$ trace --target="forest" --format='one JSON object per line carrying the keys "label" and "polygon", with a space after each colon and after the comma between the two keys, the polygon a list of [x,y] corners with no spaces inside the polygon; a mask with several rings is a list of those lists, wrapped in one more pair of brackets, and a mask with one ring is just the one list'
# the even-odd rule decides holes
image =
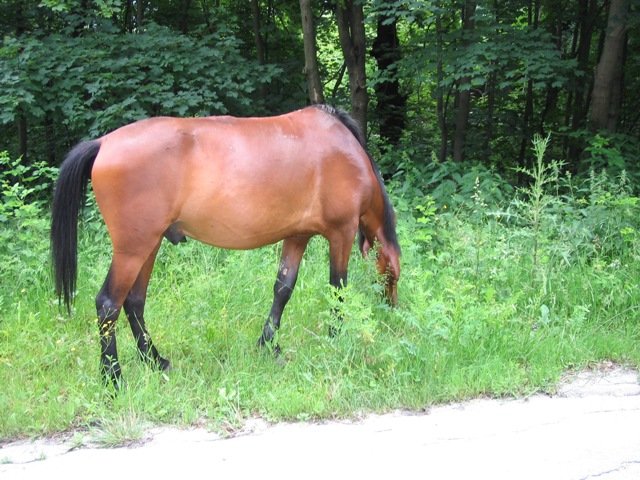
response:
{"label": "forest", "polygon": [[[422,410],[430,405],[481,396],[505,397],[554,392],[561,375],[607,362],[640,367],[640,67],[640,4],[638,0],[246,0],[0,0],[0,436],[0,440],[76,431],[103,445],[117,445],[142,439],[146,426],[157,424],[200,425],[228,433],[238,429],[246,418],[258,415],[270,421],[336,418],[398,408]],[[99,343],[95,298],[109,269],[111,243],[93,196],[88,194],[78,236],[78,282],[70,315],[59,305],[52,279],[49,238],[51,195],[61,162],[73,145],[151,116],[275,115],[317,103],[329,103],[349,112],[362,128],[369,151],[380,170],[397,218],[397,235],[402,251],[397,309],[382,301],[383,279],[376,275],[375,254],[362,259],[354,246],[349,267],[349,283],[338,293],[329,286],[328,242],[313,238],[304,254],[297,285],[276,338],[281,350],[278,359],[255,346],[270,305],[281,248],[278,244],[251,251],[220,250],[193,241],[159,248],[144,314],[155,345],[172,361],[173,371],[161,374],[141,363],[124,314],[116,324],[126,387],[116,396],[107,395],[99,371]],[[338,336],[327,334],[341,318]]]}
{"label": "forest", "polygon": [[639,11],[636,0],[576,0],[559,2],[543,0],[387,1],[343,1],[105,0],[2,0],[1,5],[0,149],[27,162],[45,161],[48,166],[58,166],[66,151],[80,139],[98,136],[125,124],[148,116],[260,115],[277,114],[322,101],[348,109],[359,121],[387,176],[407,171],[407,165],[425,166],[433,161],[477,162],[513,180],[515,170],[530,166],[529,148],[533,134],[550,135],[552,152],[574,174],[602,168],[637,173],[640,101],[634,93],[640,88]]}

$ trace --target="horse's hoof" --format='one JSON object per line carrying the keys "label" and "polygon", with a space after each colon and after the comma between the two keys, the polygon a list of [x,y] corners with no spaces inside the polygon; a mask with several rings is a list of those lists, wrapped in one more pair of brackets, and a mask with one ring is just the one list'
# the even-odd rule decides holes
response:
{"label": "horse's hoof", "polygon": [[258,339],[257,346],[261,348],[267,348],[271,352],[272,352],[276,358],[280,355],[281,351],[279,344],[273,343],[273,339],[265,339],[264,334]]}
{"label": "horse's hoof", "polygon": [[157,360],[157,365],[161,372],[166,373],[170,372],[172,370],[172,366],[169,360],[159,357]]}

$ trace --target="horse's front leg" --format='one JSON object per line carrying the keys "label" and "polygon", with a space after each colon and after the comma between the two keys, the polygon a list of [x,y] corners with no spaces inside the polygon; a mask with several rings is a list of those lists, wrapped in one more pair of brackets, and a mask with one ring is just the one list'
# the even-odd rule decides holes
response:
{"label": "horse's front leg", "polygon": [[[341,303],[344,300],[339,290],[347,286],[347,276],[349,259],[355,235],[355,227],[341,232],[336,232],[334,236],[329,237],[330,249],[330,285],[336,289],[338,293],[338,299]],[[337,318],[337,325],[329,325],[329,335],[332,337],[338,333],[343,319],[340,311],[335,311],[334,314]]]}
{"label": "horse's front leg", "polygon": [[264,325],[262,334],[257,343],[262,346],[272,341],[274,336],[280,325],[281,317],[284,309],[292,294],[297,278],[300,263],[310,237],[306,236],[291,237],[284,240],[282,250],[281,258],[276,280],[274,286],[274,296],[272,306],[268,317]]}

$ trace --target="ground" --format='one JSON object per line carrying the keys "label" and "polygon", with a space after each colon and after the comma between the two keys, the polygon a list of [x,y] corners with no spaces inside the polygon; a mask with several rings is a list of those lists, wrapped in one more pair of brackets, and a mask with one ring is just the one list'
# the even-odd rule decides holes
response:
{"label": "ground", "polygon": [[149,430],[146,441],[133,446],[108,449],[78,443],[73,437],[9,443],[0,448],[0,475],[1,479],[39,479],[52,475],[64,475],[65,480],[78,478],[130,478],[141,475],[164,478],[182,475],[241,478],[254,474],[269,478],[353,478],[518,479],[577,479],[619,480],[640,478],[640,385],[637,371],[605,363],[594,369],[568,375],[553,395],[537,395],[523,399],[483,399],[435,407],[421,413],[397,411],[383,415],[372,415],[350,421],[315,423],[268,424],[260,419],[249,420],[244,428],[229,438],[201,429],[156,428]]}

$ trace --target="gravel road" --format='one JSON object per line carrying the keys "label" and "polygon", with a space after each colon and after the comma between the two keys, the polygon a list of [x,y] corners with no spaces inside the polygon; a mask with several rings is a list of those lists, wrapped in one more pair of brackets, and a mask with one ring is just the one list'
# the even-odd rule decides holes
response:
{"label": "gravel road", "polygon": [[607,480],[640,479],[640,387],[637,371],[610,365],[568,377],[553,396],[537,395],[524,399],[510,400],[480,399],[462,403],[434,407],[423,413],[395,412],[382,415],[371,415],[357,420],[320,423],[288,423],[271,425],[259,419],[252,419],[230,439],[202,429],[155,428],[150,430],[146,441],[134,446],[108,449],[87,445],[79,447],[72,437],[8,443],[0,448],[0,476],[1,480],[55,478],[74,479],[179,478],[183,475],[196,478],[245,478],[250,475],[282,479],[348,478],[517,479],[590,479]]}

